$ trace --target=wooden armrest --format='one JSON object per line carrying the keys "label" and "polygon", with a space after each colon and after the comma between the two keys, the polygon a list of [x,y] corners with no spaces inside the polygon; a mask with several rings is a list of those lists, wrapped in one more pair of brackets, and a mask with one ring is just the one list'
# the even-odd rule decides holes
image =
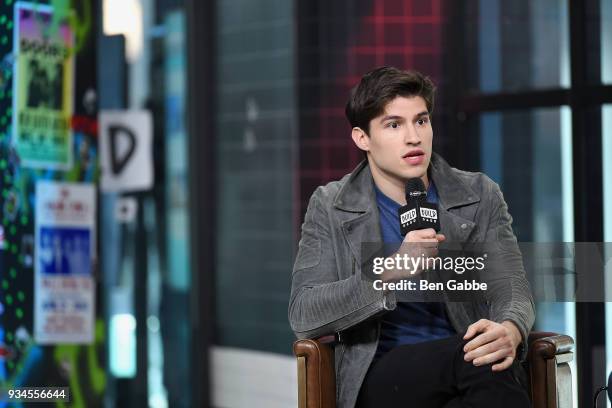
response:
{"label": "wooden armrest", "polygon": [[297,358],[298,366],[298,408],[322,408],[335,406],[336,390],[334,360],[334,350],[330,345],[334,340],[334,336],[328,336],[320,341],[308,339],[295,341],[293,347],[294,354]]}
{"label": "wooden armrest", "polygon": [[546,335],[539,336],[532,341],[530,335],[530,353],[533,353],[538,356],[545,359],[552,359],[557,355],[570,352],[573,350],[574,342],[570,336],[551,333],[541,333]]}
{"label": "wooden armrest", "polygon": [[545,337],[550,337],[558,335],[558,333],[552,332],[534,331],[529,333],[529,339],[528,337],[529,344],[538,339]]}
{"label": "wooden armrest", "polygon": [[571,406],[571,371],[568,364],[573,358],[573,351],[574,341],[570,336],[547,332],[535,332],[530,334],[529,339],[528,364],[530,376],[530,385],[533,407],[535,408]]}

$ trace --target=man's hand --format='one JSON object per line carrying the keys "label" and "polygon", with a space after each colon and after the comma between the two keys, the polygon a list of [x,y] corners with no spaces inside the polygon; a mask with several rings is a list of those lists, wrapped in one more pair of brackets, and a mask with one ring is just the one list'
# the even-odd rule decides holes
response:
{"label": "man's hand", "polygon": [[519,330],[513,322],[509,321],[505,321],[500,324],[486,319],[482,319],[469,326],[467,331],[463,338],[464,340],[473,339],[466,344],[464,348],[465,355],[464,359],[468,362],[472,361],[475,366],[479,366],[499,362],[491,367],[493,371],[502,371],[510,367],[516,356],[516,350],[522,339]]}
{"label": "man's hand", "polygon": [[[400,255],[406,254],[410,257],[415,258],[421,258],[422,256],[426,258],[432,257],[436,257],[438,253],[438,245],[445,240],[445,235],[437,233],[433,228],[410,231],[405,237],[398,251]],[[423,270],[388,270],[383,273],[382,278],[383,282],[396,281],[405,278],[412,278]]]}

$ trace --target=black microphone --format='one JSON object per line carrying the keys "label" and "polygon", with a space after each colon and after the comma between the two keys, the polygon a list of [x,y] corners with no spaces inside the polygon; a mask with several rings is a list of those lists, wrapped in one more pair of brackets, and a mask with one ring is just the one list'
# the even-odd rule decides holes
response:
{"label": "black microphone", "polygon": [[407,204],[398,209],[398,213],[400,221],[400,230],[403,237],[410,231],[429,228],[433,228],[436,232],[440,231],[439,213],[437,204],[429,203],[425,200],[427,194],[425,188],[423,181],[419,178],[411,178],[406,182],[405,191]]}

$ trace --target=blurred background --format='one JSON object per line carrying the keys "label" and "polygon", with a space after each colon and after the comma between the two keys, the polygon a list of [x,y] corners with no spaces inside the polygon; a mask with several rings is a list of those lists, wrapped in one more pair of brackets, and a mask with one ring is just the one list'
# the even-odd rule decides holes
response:
{"label": "blurred background", "polygon": [[[438,90],[433,120],[435,149],[457,168],[485,172],[502,186],[520,242],[612,242],[612,22],[612,2],[605,0],[312,0],[57,0],[25,2],[1,1],[0,12],[0,386],[70,386],[71,406],[232,407],[296,407],[296,366],[290,350],[294,339],[287,320],[291,271],[307,201],[316,187],[347,174],[363,158],[350,139],[350,128],[343,113],[348,91],[365,72],[382,65],[419,70],[433,78]],[[538,302],[536,329],[570,334],[576,341],[574,399],[582,406],[590,406],[594,389],[605,383],[612,366],[612,310],[607,303]],[[612,269],[591,271],[603,294],[612,295]]]}

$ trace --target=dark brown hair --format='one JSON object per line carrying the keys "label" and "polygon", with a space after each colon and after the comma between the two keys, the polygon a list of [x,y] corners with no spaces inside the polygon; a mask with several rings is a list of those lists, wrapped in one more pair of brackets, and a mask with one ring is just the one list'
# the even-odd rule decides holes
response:
{"label": "dark brown hair", "polygon": [[416,71],[404,71],[394,67],[384,66],[373,70],[365,74],[360,81],[351,91],[350,96],[345,108],[345,114],[352,127],[358,127],[369,133],[369,124],[372,119],[382,114],[386,105],[398,96],[409,97],[419,96],[423,98],[429,113],[433,113],[435,87],[432,81],[426,76]]}

